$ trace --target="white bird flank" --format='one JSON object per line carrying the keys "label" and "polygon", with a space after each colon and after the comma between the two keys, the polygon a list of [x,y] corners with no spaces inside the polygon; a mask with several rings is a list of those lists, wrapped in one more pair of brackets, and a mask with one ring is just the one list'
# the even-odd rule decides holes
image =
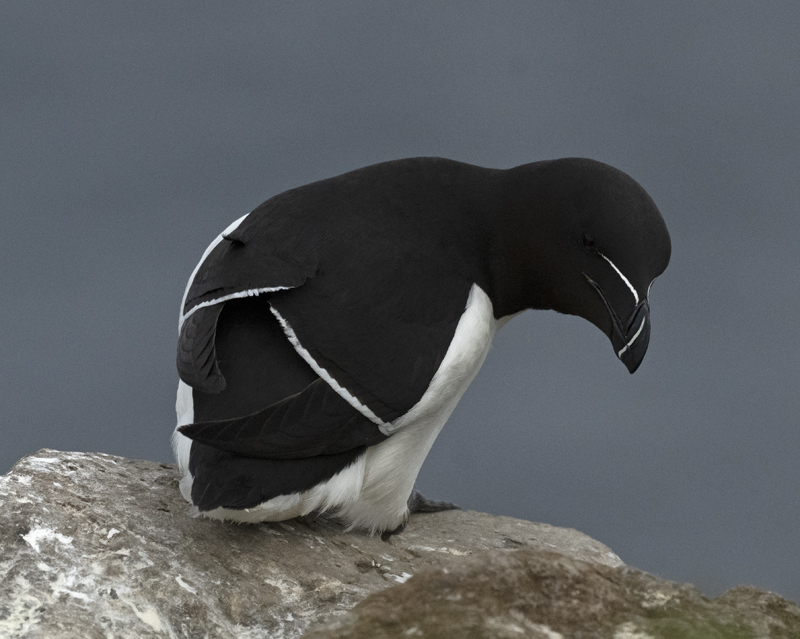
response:
{"label": "white bird flank", "polygon": [[[307,491],[277,497],[252,508],[241,510],[218,508],[202,514],[209,517],[243,522],[278,521],[308,514],[313,511],[334,509],[352,527],[360,527],[374,531],[394,529],[408,517],[407,501],[422,464],[439,433],[483,363],[488,352],[495,332],[505,321],[495,319],[490,299],[479,286],[473,284],[453,338],[442,362],[422,398],[404,415],[381,428],[390,438],[370,448],[352,464],[326,481]],[[182,494],[190,502],[192,477],[188,472],[189,440],[176,432],[173,443],[184,478],[181,483]],[[191,388],[179,386],[179,425],[192,418],[185,400],[191,401]],[[304,358],[320,374],[318,367],[306,352]],[[286,332],[300,355],[302,346]]]}
{"label": "white bird flank", "polygon": [[394,433],[386,441],[367,449],[364,476],[359,499],[339,509],[340,515],[353,527],[367,528],[373,531],[394,529],[408,517],[407,503],[420,469],[436,438],[485,360],[495,333],[500,324],[494,317],[492,304],[488,296],[476,283],[472,285],[465,308],[444,358],[422,398],[409,412],[392,422],[387,428],[388,433]]}

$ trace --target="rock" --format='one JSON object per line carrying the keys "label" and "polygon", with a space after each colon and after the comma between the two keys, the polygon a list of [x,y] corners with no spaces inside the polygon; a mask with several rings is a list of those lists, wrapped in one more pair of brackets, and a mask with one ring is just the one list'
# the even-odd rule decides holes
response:
{"label": "rock", "polygon": [[0,637],[56,638],[135,637],[235,638],[300,636],[311,624],[329,622],[372,594],[398,586],[423,569],[435,571],[408,586],[447,576],[441,569],[455,571],[469,557],[489,550],[513,562],[522,550],[553,551],[585,562],[590,566],[621,567],[623,562],[606,547],[577,531],[473,512],[454,511],[413,516],[405,531],[386,542],[361,532],[346,532],[333,520],[322,517],[273,524],[237,525],[192,517],[177,488],[178,475],[174,466],[95,453],[72,453],[44,450],[17,463],[8,475],[0,477]]}
{"label": "rock", "polygon": [[400,637],[447,639],[509,638],[554,639],[604,638],[623,639],[735,639],[800,638],[800,610],[796,605],[770,593],[747,587],[735,588],[716,600],[705,599],[694,587],[665,581],[632,568],[592,563],[547,551],[524,549],[514,553],[487,552],[475,555],[455,565],[445,566],[416,575],[403,584],[371,595],[346,614],[304,636],[308,639],[376,639]]}
{"label": "rock", "polygon": [[625,566],[608,548],[577,531],[479,513],[455,511],[413,516],[406,530],[385,542],[361,532],[345,532],[334,520],[320,516],[273,524],[237,525],[188,516],[189,508],[179,495],[175,466],[98,454],[44,450],[17,463],[10,473],[0,478],[0,637],[58,638],[142,637],[230,638],[297,637],[344,639],[394,637],[464,638],[502,638],[725,639],[800,638],[800,608],[776,595],[747,587],[735,588],[716,600],[705,599],[693,586],[674,584]]}

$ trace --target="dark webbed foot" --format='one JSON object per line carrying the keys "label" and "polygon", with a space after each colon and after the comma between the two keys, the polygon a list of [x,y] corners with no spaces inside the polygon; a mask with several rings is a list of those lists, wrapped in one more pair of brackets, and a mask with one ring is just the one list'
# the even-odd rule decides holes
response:
{"label": "dark webbed foot", "polygon": [[388,542],[390,538],[394,535],[398,534],[404,530],[407,524],[403,523],[393,530],[389,531],[384,531],[381,535],[381,541]]}
{"label": "dark webbed foot", "polygon": [[[421,513],[431,513],[450,510],[461,510],[459,506],[450,502],[434,500],[426,498],[415,489],[410,496],[407,503],[410,514]],[[406,526],[406,522],[391,531],[386,531],[381,534],[381,538],[385,543],[389,540],[391,536],[401,533]]]}
{"label": "dark webbed foot", "polygon": [[430,513],[451,510],[461,510],[459,506],[450,502],[433,500],[425,497],[418,491],[414,490],[408,500],[409,514],[420,513]]}

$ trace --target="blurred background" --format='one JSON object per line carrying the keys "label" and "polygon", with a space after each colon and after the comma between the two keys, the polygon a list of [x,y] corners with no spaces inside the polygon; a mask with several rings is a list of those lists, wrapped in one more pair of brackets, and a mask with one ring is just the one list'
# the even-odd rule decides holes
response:
{"label": "blurred background", "polygon": [[229,223],[280,191],[380,161],[433,154],[498,169],[555,157],[584,156],[607,162],[629,173],[649,191],[665,217],[673,239],[672,264],[652,289],[652,341],[645,361],[634,377],[616,360],[607,338],[584,320],[541,312],[527,312],[503,328],[483,369],[439,438],[418,479],[422,493],[470,508],[578,529],[609,545],[626,563],[671,579],[694,582],[709,596],[746,582],[800,601],[800,483],[798,411],[800,227],[800,5],[792,2],[373,2],[363,1],[271,3],[52,2],[4,3],[0,11],[0,179],[1,472],[40,447],[103,452],[154,460],[171,460],[178,308],[186,280],[207,244]]}

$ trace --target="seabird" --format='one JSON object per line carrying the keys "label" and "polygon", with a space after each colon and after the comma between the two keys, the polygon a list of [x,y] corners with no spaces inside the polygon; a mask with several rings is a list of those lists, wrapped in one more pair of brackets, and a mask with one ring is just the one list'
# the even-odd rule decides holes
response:
{"label": "seabird", "polygon": [[182,476],[181,493],[205,516],[242,522],[279,521],[331,508],[349,525],[377,532],[401,528],[411,510],[441,510],[453,505],[426,500],[413,490],[416,477],[432,444],[485,359],[495,332],[510,318],[527,309],[548,309],[585,318],[609,337],[616,355],[632,374],[641,364],[650,339],[649,287],[668,265],[671,249],[669,234],[657,207],[643,188],[625,173],[598,161],[576,158],[541,161],[506,170],[489,169],[440,158],[414,158],[377,164],[278,194],[228,226],[205,251],[189,279],[181,305],[179,322],[177,424],[172,443]]}

